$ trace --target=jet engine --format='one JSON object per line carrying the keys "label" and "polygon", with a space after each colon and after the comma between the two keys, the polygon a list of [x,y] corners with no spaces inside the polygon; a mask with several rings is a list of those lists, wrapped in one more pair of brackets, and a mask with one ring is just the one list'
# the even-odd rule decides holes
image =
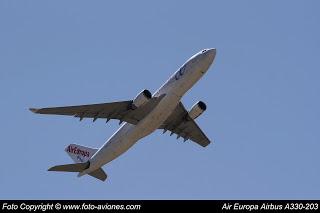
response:
{"label": "jet engine", "polygon": [[206,109],[207,108],[205,103],[201,101],[200,101],[195,104],[193,106],[189,112],[188,115],[189,113],[190,118],[195,119],[201,115]]}
{"label": "jet engine", "polygon": [[134,108],[137,108],[143,105],[149,101],[151,99],[152,95],[150,91],[148,90],[144,90],[140,92],[134,99],[132,104]]}

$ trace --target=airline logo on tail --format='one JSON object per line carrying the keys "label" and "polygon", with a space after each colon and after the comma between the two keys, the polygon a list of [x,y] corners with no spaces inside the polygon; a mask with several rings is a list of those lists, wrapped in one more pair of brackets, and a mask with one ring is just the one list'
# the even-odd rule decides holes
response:
{"label": "airline logo on tail", "polygon": [[90,155],[89,151],[83,150],[80,148],[76,146],[69,145],[66,149],[67,152],[72,153],[78,155],[80,155],[84,157],[88,157],[89,159]]}
{"label": "airline logo on tail", "polygon": [[75,144],[69,144],[65,149],[65,150],[69,156],[73,159],[75,163],[81,163],[86,162],[96,153],[97,149],[92,148],[79,145]]}

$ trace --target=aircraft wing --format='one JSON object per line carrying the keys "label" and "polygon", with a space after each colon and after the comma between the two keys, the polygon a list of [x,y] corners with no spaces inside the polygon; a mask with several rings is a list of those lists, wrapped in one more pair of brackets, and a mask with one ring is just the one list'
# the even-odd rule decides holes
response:
{"label": "aircraft wing", "polygon": [[189,117],[188,112],[185,108],[181,102],[180,102],[176,108],[166,121],[161,125],[160,129],[164,129],[164,132],[168,131],[167,130],[171,131],[171,135],[176,134],[178,138],[183,137],[184,141],[189,140],[189,139],[198,144],[204,147],[205,147],[210,144],[210,141],[197,124],[193,119]]}
{"label": "aircraft wing", "polygon": [[80,118],[80,122],[84,118],[92,118],[94,122],[97,118],[106,119],[108,121],[111,119],[115,119],[133,124],[137,124],[141,120],[156,106],[163,97],[164,96],[154,97],[150,99],[147,103],[137,108],[136,109],[132,107],[132,100],[128,101],[114,102],[108,103],[94,104],[88,105],[68,106],[62,107],[40,108],[39,109],[31,108],[30,109],[32,112],[40,114],[63,115],[72,116]]}

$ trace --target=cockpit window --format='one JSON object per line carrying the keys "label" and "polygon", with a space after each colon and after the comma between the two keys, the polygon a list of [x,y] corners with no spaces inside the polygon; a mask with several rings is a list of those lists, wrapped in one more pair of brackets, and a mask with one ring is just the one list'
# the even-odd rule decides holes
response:
{"label": "cockpit window", "polygon": [[202,53],[204,53],[208,50],[202,50]]}

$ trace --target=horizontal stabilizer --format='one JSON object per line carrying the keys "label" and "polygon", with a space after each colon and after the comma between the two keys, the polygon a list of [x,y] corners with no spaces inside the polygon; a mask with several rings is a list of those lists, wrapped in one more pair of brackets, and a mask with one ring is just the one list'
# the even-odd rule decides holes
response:
{"label": "horizontal stabilizer", "polygon": [[89,174],[89,175],[102,181],[105,181],[107,178],[107,174],[102,170],[104,169],[100,168],[90,173]]}
{"label": "horizontal stabilizer", "polygon": [[89,168],[90,164],[89,160],[88,162],[82,163],[73,164],[59,165],[49,168],[48,171],[52,171],[69,172],[81,172],[88,168]]}
{"label": "horizontal stabilizer", "polygon": [[37,113],[38,111],[38,109],[34,108],[29,108],[30,111],[34,113]]}

